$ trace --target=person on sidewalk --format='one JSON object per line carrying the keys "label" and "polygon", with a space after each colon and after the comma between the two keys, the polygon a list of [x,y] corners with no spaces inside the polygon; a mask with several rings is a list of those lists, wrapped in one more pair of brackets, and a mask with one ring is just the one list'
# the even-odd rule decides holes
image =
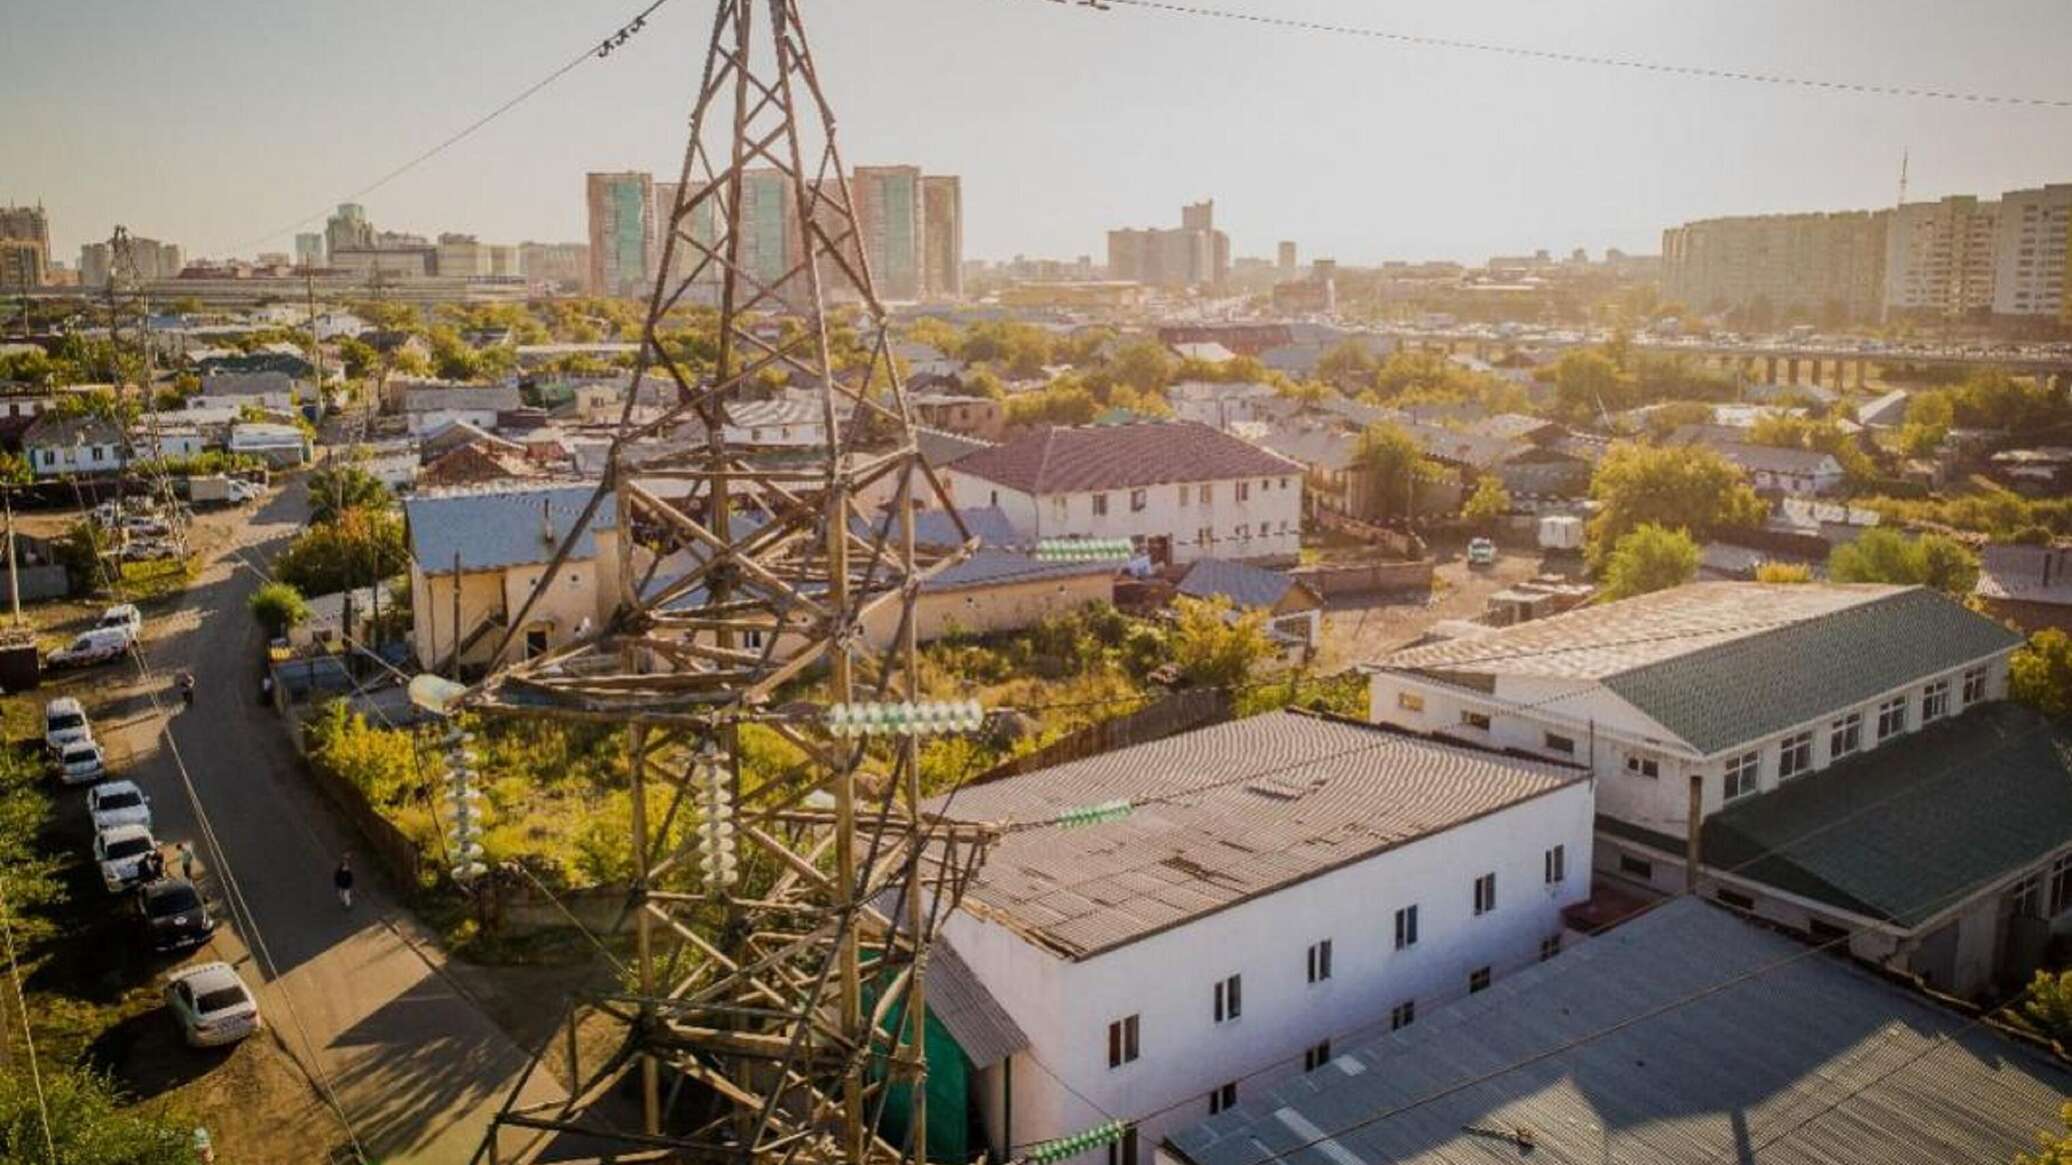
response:
{"label": "person on sidewalk", "polygon": [[181,841],[177,847],[177,853],[183,878],[191,883],[194,881],[197,861],[194,849],[190,841]]}
{"label": "person on sidewalk", "polygon": [[354,874],[350,864],[350,853],[343,856],[334,874],[334,883],[340,902],[344,908],[350,909],[352,905],[352,892],[354,881]]}

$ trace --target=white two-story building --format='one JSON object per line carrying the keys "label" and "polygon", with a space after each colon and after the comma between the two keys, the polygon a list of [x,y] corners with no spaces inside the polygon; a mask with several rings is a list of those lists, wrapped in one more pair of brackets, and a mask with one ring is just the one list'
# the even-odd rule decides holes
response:
{"label": "white two-story building", "polygon": [[1697,826],[1701,886],[1718,899],[1822,936],[1846,937],[1853,953],[1969,995],[2039,958],[2051,922],[2072,904],[2072,767],[2050,745],[2054,732],[2003,699],[2016,634],[1938,593],[1918,586],[1699,583],[1513,626],[1482,636],[1406,649],[1370,666],[1372,719],[1406,729],[1584,765],[1597,776],[1598,866],[1604,874],[1668,893],[1687,885],[1687,839]]}
{"label": "white two-story building", "polygon": [[[1132,1124],[1122,1141],[1078,1157],[1082,1165],[1148,1163],[1150,1147],[1166,1129],[1183,1127],[1274,1083],[1320,1067],[1360,1034],[1402,1027],[1560,949],[1564,908],[1589,897],[1592,783],[1581,770],[1301,712],[1277,711],[962,790],[952,805],[957,818],[1026,825],[1005,832],[943,930],[952,982],[930,979],[929,998],[972,1064],[970,1095],[993,1153],[1081,1131],[1113,1116]],[[1133,805],[1126,819],[1076,828],[1047,824],[1065,809],[1117,800]]]}
{"label": "white two-story building", "polygon": [[1129,538],[1155,563],[1186,562],[1208,557],[1242,560],[1293,561],[1299,556],[1304,476],[1302,465],[1198,422],[1180,421],[1046,429],[963,457],[946,472],[959,505],[998,506],[1029,541],[1063,538]]}

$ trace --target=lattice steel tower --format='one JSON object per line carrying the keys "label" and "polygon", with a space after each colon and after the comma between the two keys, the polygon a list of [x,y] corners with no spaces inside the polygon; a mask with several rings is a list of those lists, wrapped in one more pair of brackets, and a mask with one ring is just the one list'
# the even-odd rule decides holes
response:
{"label": "lattice steel tower", "polygon": [[[566,530],[544,513],[542,537],[558,548],[532,595],[503,623],[494,672],[464,700],[481,711],[627,725],[635,950],[628,992],[579,1004],[565,1042],[540,1053],[566,1059],[574,1093],[564,1103],[523,1103],[520,1082],[476,1159],[508,1160],[522,1130],[545,1130],[590,1159],[869,1162],[925,1158],[924,982],[928,944],[985,849],[986,830],[944,822],[924,810],[914,737],[857,739],[828,732],[828,706],[916,700],[914,601],[922,581],[971,549],[917,549],[912,510],[922,502],[949,508],[947,492],[919,456],[824,98],[793,0],[719,0],[679,181],[667,220],[637,368],[601,486]],[[613,617],[530,659],[510,661],[540,601],[587,530],[609,531],[618,599]],[[773,372],[812,393],[790,441],[763,443],[733,412],[768,389]],[[742,775],[741,737],[751,724],[778,733],[809,759],[785,776]],[[855,346],[838,367],[823,306],[830,279],[860,294]],[[716,343],[694,350],[665,326],[690,303],[717,307]],[[593,1064],[584,1062],[599,1023],[624,1031]],[[776,702],[808,680],[822,685],[824,702]],[[635,1080],[637,1100],[622,1103],[617,1085]]]}

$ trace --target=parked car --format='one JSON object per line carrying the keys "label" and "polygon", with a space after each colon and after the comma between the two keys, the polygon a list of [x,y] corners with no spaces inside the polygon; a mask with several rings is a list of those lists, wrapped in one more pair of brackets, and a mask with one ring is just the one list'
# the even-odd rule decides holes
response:
{"label": "parked car", "polygon": [[201,945],[208,940],[216,926],[216,921],[194,885],[184,878],[166,877],[138,887],[135,903],[139,921],[152,949],[159,952],[177,951]]}
{"label": "parked car", "polygon": [[1476,537],[1468,543],[1466,558],[1468,565],[1472,567],[1491,566],[1497,561],[1497,548],[1493,541],[1485,537]]}
{"label": "parked car", "polygon": [[188,1044],[198,1047],[217,1046],[239,1041],[263,1029],[263,1022],[255,996],[229,964],[220,961],[195,965],[172,976],[166,987],[166,1001]]}
{"label": "parked car", "polygon": [[100,780],[106,775],[105,755],[100,745],[90,738],[71,741],[62,746],[53,759],[59,780],[68,785],[88,784]]}
{"label": "parked car", "polygon": [[177,543],[168,538],[143,538],[130,541],[120,550],[119,557],[124,561],[153,561],[179,557],[180,549]]}
{"label": "parked car", "polygon": [[91,738],[91,726],[79,701],[72,697],[59,697],[46,703],[44,741],[46,749],[54,753],[70,742]]}
{"label": "parked car", "polygon": [[122,523],[122,530],[133,536],[159,537],[171,534],[171,527],[167,520],[159,516],[146,514],[136,514],[125,518]]}
{"label": "parked car", "polygon": [[122,824],[139,824],[148,828],[153,824],[149,798],[132,780],[113,780],[98,784],[88,790],[88,810],[96,830]]}
{"label": "parked car", "polygon": [[93,629],[80,634],[64,648],[52,652],[47,659],[48,665],[55,668],[82,667],[109,662],[123,655],[134,641],[134,634],[124,627]]}
{"label": "parked car", "polygon": [[105,610],[96,624],[96,629],[109,629],[114,628],[127,629],[133,637],[141,633],[142,625],[142,615],[134,603],[121,603]]}
{"label": "parked car", "polygon": [[138,825],[117,825],[97,832],[93,842],[93,856],[99,867],[104,886],[111,893],[120,893],[141,881],[143,858],[157,851],[157,842],[148,827]]}

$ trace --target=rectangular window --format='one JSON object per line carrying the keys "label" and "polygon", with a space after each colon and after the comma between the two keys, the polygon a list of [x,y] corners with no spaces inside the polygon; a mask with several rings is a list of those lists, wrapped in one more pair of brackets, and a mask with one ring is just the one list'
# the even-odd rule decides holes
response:
{"label": "rectangular window", "polygon": [[2057,859],[2052,866],[2049,883],[2049,910],[2052,918],[2072,907],[2072,854]]}
{"label": "rectangular window", "polygon": [[1758,792],[1760,769],[1760,752],[1750,752],[1727,760],[1724,777],[1724,799],[1730,801]]}
{"label": "rectangular window", "polygon": [[1212,1116],[1236,1105],[1237,1083],[1232,1081],[1213,1089],[1209,1095],[1209,1111]]}
{"label": "rectangular window", "polygon": [[1496,889],[1495,874],[1491,872],[1475,878],[1473,893],[1474,915],[1479,916],[1494,910],[1496,905]]}
{"label": "rectangular window", "polygon": [[1239,540],[1249,540],[1250,534],[1250,529],[1249,524],[1239,524],[1235,529],[1235,537]]}
{"label": "rectangular window", "polygon": [[1212,528],[1206,527],[1197,529],[1196,540],[1197,545],[1204,546],[1210,545],[1213,541],[1213,535]]}
{"label": "rectangular window", "polygon": [[1390,1013],[1390,1023],[1392,1031],[1401,1029],[1415,1022],[1416,1013],[1414,1000],[1407,1000],[1394,1006]]}
{"label": "rectangular window", "polygon": [[1966,670],[1963,674],[1962,698],[1964,706],[1968,707],[1985,699],[1988,671],[1984,666]]}
{"label": "rectangular window", "polygon": [[1108,1061],[1111,1069],[1139,1059],[1139,1016],[1133,1015],[1111,1023],[1108,1030]]}
{"label": "rectangular window", "polygon": [[1735,909],[1751,913],[1756,905],[1753,897],[1746,894],[1720,888],[1716,893],[1717,901]]}
{"label": "rectangular window", "polygon": [[1331,1045],[1328,1039],[1306,1049],[1304,1056],[1304,1072],[1313,1071],[1327,1064],[1331,1058]]}
{"label": "rectangular window", "polygon": [[1418,942],[1418,906],[1412,905],[1396,910],[1394,918],[1394,948],[1400,950],[1413,946]]}
{"label": "rectangular window", "polygon": [[1233,975],[1214,984],[1214,1022],[1219,1024],[1239,1018],[1242,1012],[1241,975]]}
{"label": "rectangular window", "polygon": [[1200,501],[1205,505],[1211,504],[1213,500],[1213,493],[1212,486],[1206,482],[1198,486]]}
{"label": "rectangular window", "polygon": [[1147,491],[1143,489],[1133,489],[1130,494],[1130,506],[1131,512],[1141,512],[1148,506]]}
{"label": "rectangular window", "polygon": [[1627,754],[1625,761],[1625,766],[1628,771],[1637,775],[1652,779],[1659,777],[1659,763],[1657,759],[1636,754]]}
{"label": "rectangular window", "polygon": [[1234,484],[1235,498],[1238,502],[1244,502],[1249,500],[1250,492],[1250,483],[1246,481],[1239,481]]}
{"label": "rectangular window", "polygon": [[1284,477],[1280,479],[1280,488],[1284,490],[1291,489],[1291,477]]}
{"label": "rectangular window", "polygon": [[1138,1135],[1135,1127],[1128,1127],[1118,1140],[1110,1142],[1108,1146],[1108,1165],[1138,1165]]}
{"label": "rectangular window", "polygon": [[1862,713],[1852,712],[1831,723],[1829,756],[1831,761],[1847,756],[1859,750],[1861,746]]}
{"label": "rectangular window", "polygon": [[1552,958],[1560,952],[1562,943],[1562,936],[1558,932],[1541,940],[1539,951],[1539,961],[1546,961]]}
{"label": "rectangular window", "polygon": [[1877,719],[1877,741],[1881,743],[1903,731],[1906,725],[1907,700],[1903,695],[1886,701],[1879,705]]}
{"label": "rectangular window", "polygon": [[1948,714],[1950,697],[1950,681],[1943,678],[1924,687],[1922,703],[1922,720],[1924,725]]}
{"label": "rectangular window", "polygon": [[1311,945],[1308,949],[1307,958],[1307,981],[1312,984],[1330,980],[1332,973],[1332,941],[1327,939]]}
{"label": "rectangular window", "polygon": [[2035,918],[2042,917],[2042,876],[2032,874],[2016,882],[2009,890],[2008,899],[2012,912],[2016,917]]}
{"label": "rectangular window", "polygon": [[1789,779],[1810,770],[1812,766],[1812,730],[1806,730],[1786,738],[1781,742],[1778,774],[1780,780]]}
{"label": "rectangular window", "polygon": [[1572,738],[1547,731],[1543,738],[1544,747],[1548,750],[1570,755],[1574,754],[1576,741]]}
{"label": "rectangular window", "polygon": [[1543,869],[1545,882],[1550,885],[1562,883],[1565,879],[1565,845],[1556,845],[1543,853]]}
{"label": "rectangular window", "polygon": [[1487,965],[1472,972],[1469,977],[1469,994],[1477,993],[1488,988],[1492,978],[1492,968]]}
{"label": "rectangular window", "polygon": [[1619,857],[1619,871],[1623,874],[1646,881],[1652,881],[1652,862],[1622,852]]}
{"label": "rectangular window", "polygon": [[1461,726],[1481,731],[1489,731],[1491,727],[1491,719],[1487,714],[1463,710],[1458,714]]}
{"label": "rectangular window", "polygon": [[1054,518],[1061,520],[1067,519],[1069,515],[1069,500],[1067,496],[1059,495],[1052,498],[1052,507]]}
{"label": "rectangular window", "polygon": [[1424,710],[1424,701],[1421,694],[1400,690],[1397,694],[1396,704],[1399,709],[1405,711],[1420,713]]}
{"label": "rectangular window", "polygon": [[1191,487],[1184,484],[1178,487],[1178,497],[1179,505],[1183,507],[1190,505]]}
{"label": "rectangular window", "polygon": [[1106,493],[1093,493],[1092,498],[1092,513],[1096,516],[1106,516],[1108,509]]}

